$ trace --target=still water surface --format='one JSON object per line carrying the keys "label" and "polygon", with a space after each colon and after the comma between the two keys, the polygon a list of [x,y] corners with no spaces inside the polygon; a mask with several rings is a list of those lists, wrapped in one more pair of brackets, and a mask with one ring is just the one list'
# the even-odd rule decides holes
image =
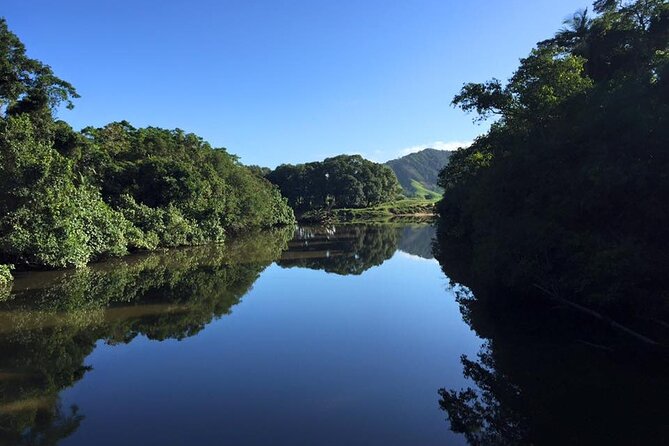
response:
{"label": "still water surface", "polygon": [[[0,301],[0,445],[179,445],[222,444],[245,445],[598,445],[669,445],[669,361],[662,351],[616,348],[615,333],[595,321],[554,306],[501,308],[479,299],[466,288],[452,284],[432,255],[433,228],[427,225],[387,226],[348,226],[267,232],[232,241],[223,246],[208,246],[123,258],[75,271],[23,274],[16,279],[11,298]],[[443,270],[454,274],[454,266],[442,256]]]}
{"label": "still water surface", "polygon": [[414,225],[298,229],[297,233],[270,232],[230,243],[225,247],[202,247],[121,259],[78,271],[26,274],[15,281],[14,298],[0,305],[0,433],[3,444],[124,445],[241,444],[274,445],[423,445],[464,444],[466,439],[450,430],[446,415],[440,408],[438,389],[473,386],[463,375],[460,355],[476,356],[483,343],[463,320],[450,283],[431,254],[432,226]]}

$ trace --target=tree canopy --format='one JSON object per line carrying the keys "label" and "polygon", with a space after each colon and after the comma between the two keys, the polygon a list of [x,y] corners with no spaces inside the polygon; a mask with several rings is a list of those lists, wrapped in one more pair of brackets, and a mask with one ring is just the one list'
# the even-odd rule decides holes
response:
{"label": "tree canopy", "polygon": [[[152,127],[137,129],[126,122],[115,122],[100,128],[88,127],[79,132],[54,116],[62,102],[69,108],[78,96],[73,86],[55,76],[50,67],[27,56],[23,45],[2,18],[0,22],[0,264],[14,263],[19,267],[58,267],[79,266],[101,258],[121,255],[133,250],[198,244],[223,241],[225,235],[255,228],[293,224],[293,213],[276,187],[221,148],[214,148],[198,136],[177,129],[169,130]],[[3,282],[8,270],[3,266]]]}
{"label": "tree canopy", "polygon": [[72,99],[79,97],[74,87],[69,83],[55,76],[51,68],[37,60],[29,58],[26,54],[25,47],[18,37],[9,30],[5,19],[0,17],[0,113],[18,114],[28,112],[39,112],[45,110],[55,110],[62,102],[66,102],[68,108],[73,108]]}
{"label": "tree canopy", "polygon": [[278,186],[292,208],[299,212],[328,208],[364,208],[396,199],[402,194],[401,188],[393,171],[386,166],[369,161],[358,155],[341,155],[316,162],[294,165],[285,164],[279,166],[267,175],[267,179]]}
{"label": "tree canopy", "polygon": [[[640,0],[631,2],[599,1],[594,4],[595,16],[580,10],[554,37],[539,43],[521,63],[509,82],[493,81],[465,85],[452,103],[466,111],[476,112],[481,119],[495,118],[489,132],[478,138],[471,147],[457,151],[439,177],[445,192],[440,205],[440,256],[458,253],[488,291],[507,286],[517,291],[513,296],[545,294],[628,320],[645,315],[666,316],[669,311],[668,283],[664,265],[669,264],[666,242],[669,238],[669,122],[669,3],[659,0]],[[480,292],[479,299],[490,293]]]}

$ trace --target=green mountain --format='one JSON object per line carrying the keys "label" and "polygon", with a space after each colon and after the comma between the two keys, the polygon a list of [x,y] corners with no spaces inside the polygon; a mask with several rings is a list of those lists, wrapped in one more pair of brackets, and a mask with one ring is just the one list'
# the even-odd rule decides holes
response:
{"label": "green mountain", "polygon": [[441,191],[437,185],[437,180],[439,172],[448,162],[452,152],[427,148],[419,152],[413,153],[397,159],[389,161],[385,164],[391,168],[395,173],[405,193],[409,196],[419,196],[429,198],[440,198]]}

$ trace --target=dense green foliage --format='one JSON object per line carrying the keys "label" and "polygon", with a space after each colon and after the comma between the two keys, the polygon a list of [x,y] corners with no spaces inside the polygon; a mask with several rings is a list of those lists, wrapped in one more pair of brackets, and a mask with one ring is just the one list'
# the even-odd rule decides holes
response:
{"label": "dense green foliage", "polygon": [[199,243],[203,241],[221,239],[225,230],[237,232],[243,229],[265,227],[291,223],[294,217],[277,190],[269,182],[241,164],[223,149],[214,149],[200,138],[177,129],[172,131],[156,128],[134,129],[126,122],[112,124],[100,129],[87,128],[81,131],[87,142],[80,156],[79,169],[99,188],[105,200],[122,210],[125,217],[145,232],[156,234],[162,245],[171,246]]}
{"label": "dense green foliage", "polygon": [[5,299],[9,297],[12,285],[13,278],[12,273],[14,266],[10,264],[0,264],[0,301]]}
{"label": "dense green foliage", "polygon": [[[457,151],[440,175],[440,185],[446,190],[438,208],[441,216],[439,256],[457,268],[468,268],[477,286],[478,299],[545,295],[565,303],[573,303],[629,321],[638,317],[662,318],[669,315],[668,279],[669,252],[666,247],[669,236],[669,50],[669,3],[659,0],[624,2],[601,0],[595,3],[596,17],[590,18],[585,10],[577,13],[555,37],[540,43],[522,63],[507,85],[495,80],[482,84],[467,84],[455,98],[453,103],[484,118],[497,116],[489,132],[467,149]],[[494,292],[503,288],[516,290],[513,294]]]}
{"label": "dense green foliage", "polygon": [[339,208],[364,208],[396,199],[401,195],[401,188],[395,176],[390,168],[367,160],[358,155],[341,155],[322,161],[296,165],[281,165],[267,175],[267,179],[279,187],[293,209],[301,213],[309,210]]}
{"label": "dense green foliage", "polygon": [[77,133],[65,123],[54,119],[54,110],[64,100],[69,107],[77,94],[71,85],[55,77],[50,68],[26,56],[25,49],[17,37],[9,31],[4,20],[0,20],[0,262],[14,263],[18,266],[55,267],[79,266],[100,258],[123,255],[132,250],[191,245],[222,241],[226,233],[265,227],[290,224],[294,221],[293,213],[277,189],[255,171],[242,165],[223,149],[216,149],[195,135],[181,131],[155,128],[135,129],[126,122],[113,123],[101,128],[89,128]]}
{"label": "dense green foliage", "polygon": [[0,286],[3,286],[8,284],[11,282],[13,278],[11,272],[13,268],[13,266],[12,265],[4,264],[0,264]]}
{"label": "dense green foliage", "polygon": [[433,195],[428,192],[435,192],[441,190],[438,186],[438,173],[447,165],[452,152],[428,148],[418,152],[409,154],[403,157],[386,162],[385,164],[393,170],[397,177],[404,191],[407,196],[419,196],[423,198],[429,198]]}

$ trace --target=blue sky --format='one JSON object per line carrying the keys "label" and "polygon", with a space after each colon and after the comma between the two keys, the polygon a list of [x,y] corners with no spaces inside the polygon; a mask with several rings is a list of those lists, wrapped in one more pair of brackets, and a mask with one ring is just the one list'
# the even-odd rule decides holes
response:
{"label": "blue sky", "polygon": [[73,111],[62,110],[59,116],[78,128],[126,119],[137,127],[151,125],[195,132],[218,147],[225,147],[247,163],[273,167],[284,162],[293,163],[311,161],[342,153],[358,153],[376,161],[385,161],[419,147],[434,145],[447,148],[472,139],[486,128],[472,123],[472,118],[449,104],[464,82],[508,77],[536,42],[552,35],[575,10],[589,5],[587,0],[458,0],[264,0],[93,0],[3,0],[0,13],[27,47],[29,55],[50,64],[58,76],[73,83],[81,95]]}

